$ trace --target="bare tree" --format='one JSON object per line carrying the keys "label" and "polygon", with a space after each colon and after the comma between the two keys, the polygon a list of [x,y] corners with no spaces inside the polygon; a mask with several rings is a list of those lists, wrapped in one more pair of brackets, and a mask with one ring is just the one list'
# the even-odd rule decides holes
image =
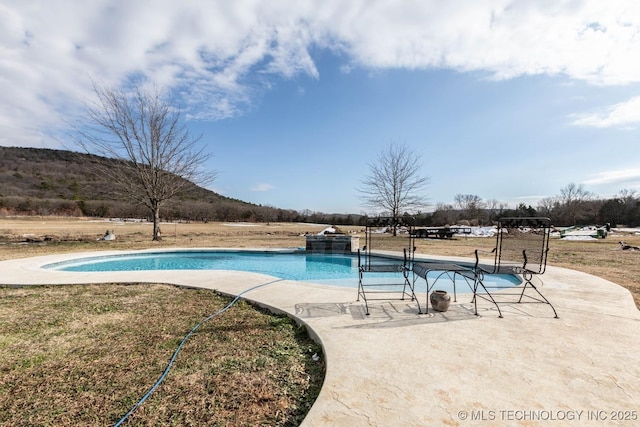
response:
{"label": "bare tree", "polygon": [[570,205],[579,202],[590,200],[593,198],[593,194],[585,189],[583,184],[578,185],[574,183],[570,183],[564,187],[560,190],[560,199],[562,204],[566,205]]}
{"label": "bare tree", "polygon": [[485,204],[479,196],[470,194],[458,194],[453,198],[458,207],[460,208],[462,217],[468,220],[479,220],[483,209],[485,208]]}
{"label": "bare tree", "polygon": [[376,162],[369,164],[370,174],[362,180],[362,186],[359,190],[363,201],[366,206],[384,211],[397,220],[402,214],[426,207],[427,201],[424,191],[429,178],[420,174],[423,165],[420,161],[420,156],[406,146],[392,143],[388,148],[379,154]]}
{"label": "bare tree", "polygon": [[624,189],[619,192],[617,197],[620,201],[622,206],[623,212],[623,216],[625,223],[633,226],[640,222],[640,196],[636,190]]}
{"label": "bare tree", "polygon": [[555,209],[557,209],[559,205],[558,197],[546,197],[538,201],[537,206],[537,210],[539,214],[543,216],[550,217]]}
{"label": "bare tree", "polygon": [[457,213],[453,205],[449,204],[442,203],[438,203],[432,215],[432,220],[435,225],[440,225],[455,224],[457,219]]}
{"label": "bare tree", "polygon": [[560,204],[561,216],[565,222],[575,225],[588,218],[591,214],[590,210],[591,206],[586,203],[594,199],[594,194],[586,190],[582,184],[571,183],[560,189],[560,196],[557,198]]}
{"label": "bare tree", "polygon": [[486,209],[487,209],[491,212],[489,213],[494,213],[499,207],[501,203],[501,202],[496,199],[488,199],[485,204],[486,204]]}
{"label": "bare tree", "polygon": [[135,87],[130,94],[120,90],[94,84],[97,101],[86,105],[87,111],[87,122],[75,127],[77,142],[89,153],[108,158],[109,162],[98,162],[98,173],[108,179],[114,193],[149,209],[153,222],[153,240],[161,240],[160,219],[160,209],[168,201],[194,183],[205,185],[214,179],[215,172],[206,172],[201,167],[211,156],[196,146],[201,137],[192,137],[182,121],[180,112],[167,101],[157,89],[151,92]]}

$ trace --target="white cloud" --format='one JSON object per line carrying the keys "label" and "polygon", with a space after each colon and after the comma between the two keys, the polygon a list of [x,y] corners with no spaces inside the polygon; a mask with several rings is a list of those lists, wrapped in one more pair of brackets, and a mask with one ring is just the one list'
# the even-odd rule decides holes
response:
{"label": "white cloud", "polygon": [[630,53],[639,51],[640,43],[638,39],[640,5],[632,0],[612,2],[582,1],[536,2],[479,0],[464,2],[405,2],[403,7],[392,1],[369,2],[359,10],[352,6],[350,13],[337,13],[328,17],[326,26],[345,46],[356,62],[370,67],[400,67],[415,68],[446,67],[463,71],[484,70],[499,78],[541,73],[558,74],[602,84],[622,83],[639,80],[640,60]]}
{"label": "white cloud", "polygon": [[609,107],[603,112],[591,114],[582,114],[574,115],[572,124],[580,126],[585,126],[602,128],[615,127],[623,127],[633,125],[640,122],[640,96],[631,99],[625,102],[619,103]]}
{"label": "white cloud", "polygon": [[251,191],[256,192],[265,192],[274,189],[274,188],[275,187],[270,184],[264,183],[260,183],[251,188]]}
{"label": "white cloud", "polygon": [[255,96],[268,88],[271,74],[290,78],[300,73],[321,79],[310,52],[310,48],[330,49],[344,58],[343,73],[356,67],[428,69],[445,68],[463,71],[483,71],[497,79],[536,74],[558,74],[600,85],[640,82],[640,2],[633,0],[604,1],[588,0],[556,1],[476,0],[459,1],[331,0],[270,1],[244,0],[235,1],[179,2],[171,0],[94,0],[82,3],[74,0],[38,1],[6,0],[0,6],[0,115],[3,127],[0,145],[48,145],[48,135],[61,125],[60,118],[73,113],[84,99],[92,96],[91,78],[110,84],[122,84],[132,77],[145,78],[182,95],[190,118],[212,120],[241,115],[252,103]]}
{"label": "white cloud", "polygon": [[634,169],[629,169],[601,172],[596,174],[591,178],[583,182],[583,184],[592,185],[626,184],[632,184],[636,186],[640,183],[640,168],[636,168]]}

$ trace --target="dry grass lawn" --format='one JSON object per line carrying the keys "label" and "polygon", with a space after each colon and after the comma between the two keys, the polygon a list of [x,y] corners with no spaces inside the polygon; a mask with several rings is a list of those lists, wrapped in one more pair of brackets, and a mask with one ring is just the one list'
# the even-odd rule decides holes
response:
{"label": "dry grass lawn", "polygon": [[[139,285],[106,284],[102,285],[10,288],[0,288],[0,426],[95,426],[114,425],[142,398],[161,375],[175,350],[187,332],[209,315],[216,312],[229,303],[229,299],[205,290],[183,289],[166,285]],[[286,317],[273,315],[241,302],[222,315],[202,324],[183,346],[164,382],[122,425],[126,426],[151,425],[266,425],[289,426],[298,425],[315,399],[323,381],[324,364],[312,360],[313,354],[320,353],[320,346],[310,340],[305,330]]]}

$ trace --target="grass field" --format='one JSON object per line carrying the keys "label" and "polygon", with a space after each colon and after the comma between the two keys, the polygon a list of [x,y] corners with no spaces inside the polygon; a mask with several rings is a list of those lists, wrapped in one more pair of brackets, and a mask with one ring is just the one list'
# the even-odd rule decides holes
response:
{"label": "grass field", "polygon": [[[208,291],[185,289],[159,284],[136,285],[107,284],[99,285],[0,289],[0,425],[103,425],[115,423],[153,384],[186,332],[204,317],[224,306],[229,300]],[[310,357],[321,350],[291,320],[267,313],[243,303],[203,325],[185,346],[166,382],[124,425],[297,425],[315,399],[322,383],[323,365]],[[303,224],[162,224],[164,241],[151,242],[151,225],[144,223],[48,218],[0,218],[0,260],[67,252],[182,247],[299,247],[305,244],[303,233],[316,233],[326,226]],[[596,242],[551,240],[549,264],[583,271],[618,283],[631,291],[636,303],[640,306],[640,251],[621,251],[618,240],[640,247],[640,235],[620,231]],[[418,254],[471,257],[475,248],[491,248],[495,241],[490,238],[459,238],[451,240],[417,240]],[[117,236],[115,241],[98,241],[108,228]],[[362,227],[340,227],[345,231],[359,233]]]}

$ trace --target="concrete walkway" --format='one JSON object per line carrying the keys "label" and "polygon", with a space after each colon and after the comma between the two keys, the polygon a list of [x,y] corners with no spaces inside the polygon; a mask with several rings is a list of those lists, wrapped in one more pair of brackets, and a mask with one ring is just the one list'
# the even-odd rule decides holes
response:
{"label": "concrete walkway", "polygon": [[[357,290],[280,280],[245,294],[246,299],[289,313],[305,323],[324,348],[327,367],[326,377],[321,393],[304,422],[303,426],[491,426],[640,425],[640,314],[627,290],[611,282],[572,270],[549,267],[544,276],[543,294],[554,304],[560,318],[555,319],[549,306],[542,304],[524,304],[502,305],[504,318],[498,318],[496,309],[481,299],[479,316],[473,315],[470,297],[461,296],[448,312],[418,315],[415,303],[400,301],[382,301],[371,304],[371,316],[364,316],[364,303],[355,301]],[[272,281],[272,277],[257,274],[225,271],[188,271],[81,273],[46,271],[39,267],[44,264],[69,259],[71,254],[0,262],[0,285],[14,285],[125,282],[158,282],[212,289],[235,295],[253,286]]]}

